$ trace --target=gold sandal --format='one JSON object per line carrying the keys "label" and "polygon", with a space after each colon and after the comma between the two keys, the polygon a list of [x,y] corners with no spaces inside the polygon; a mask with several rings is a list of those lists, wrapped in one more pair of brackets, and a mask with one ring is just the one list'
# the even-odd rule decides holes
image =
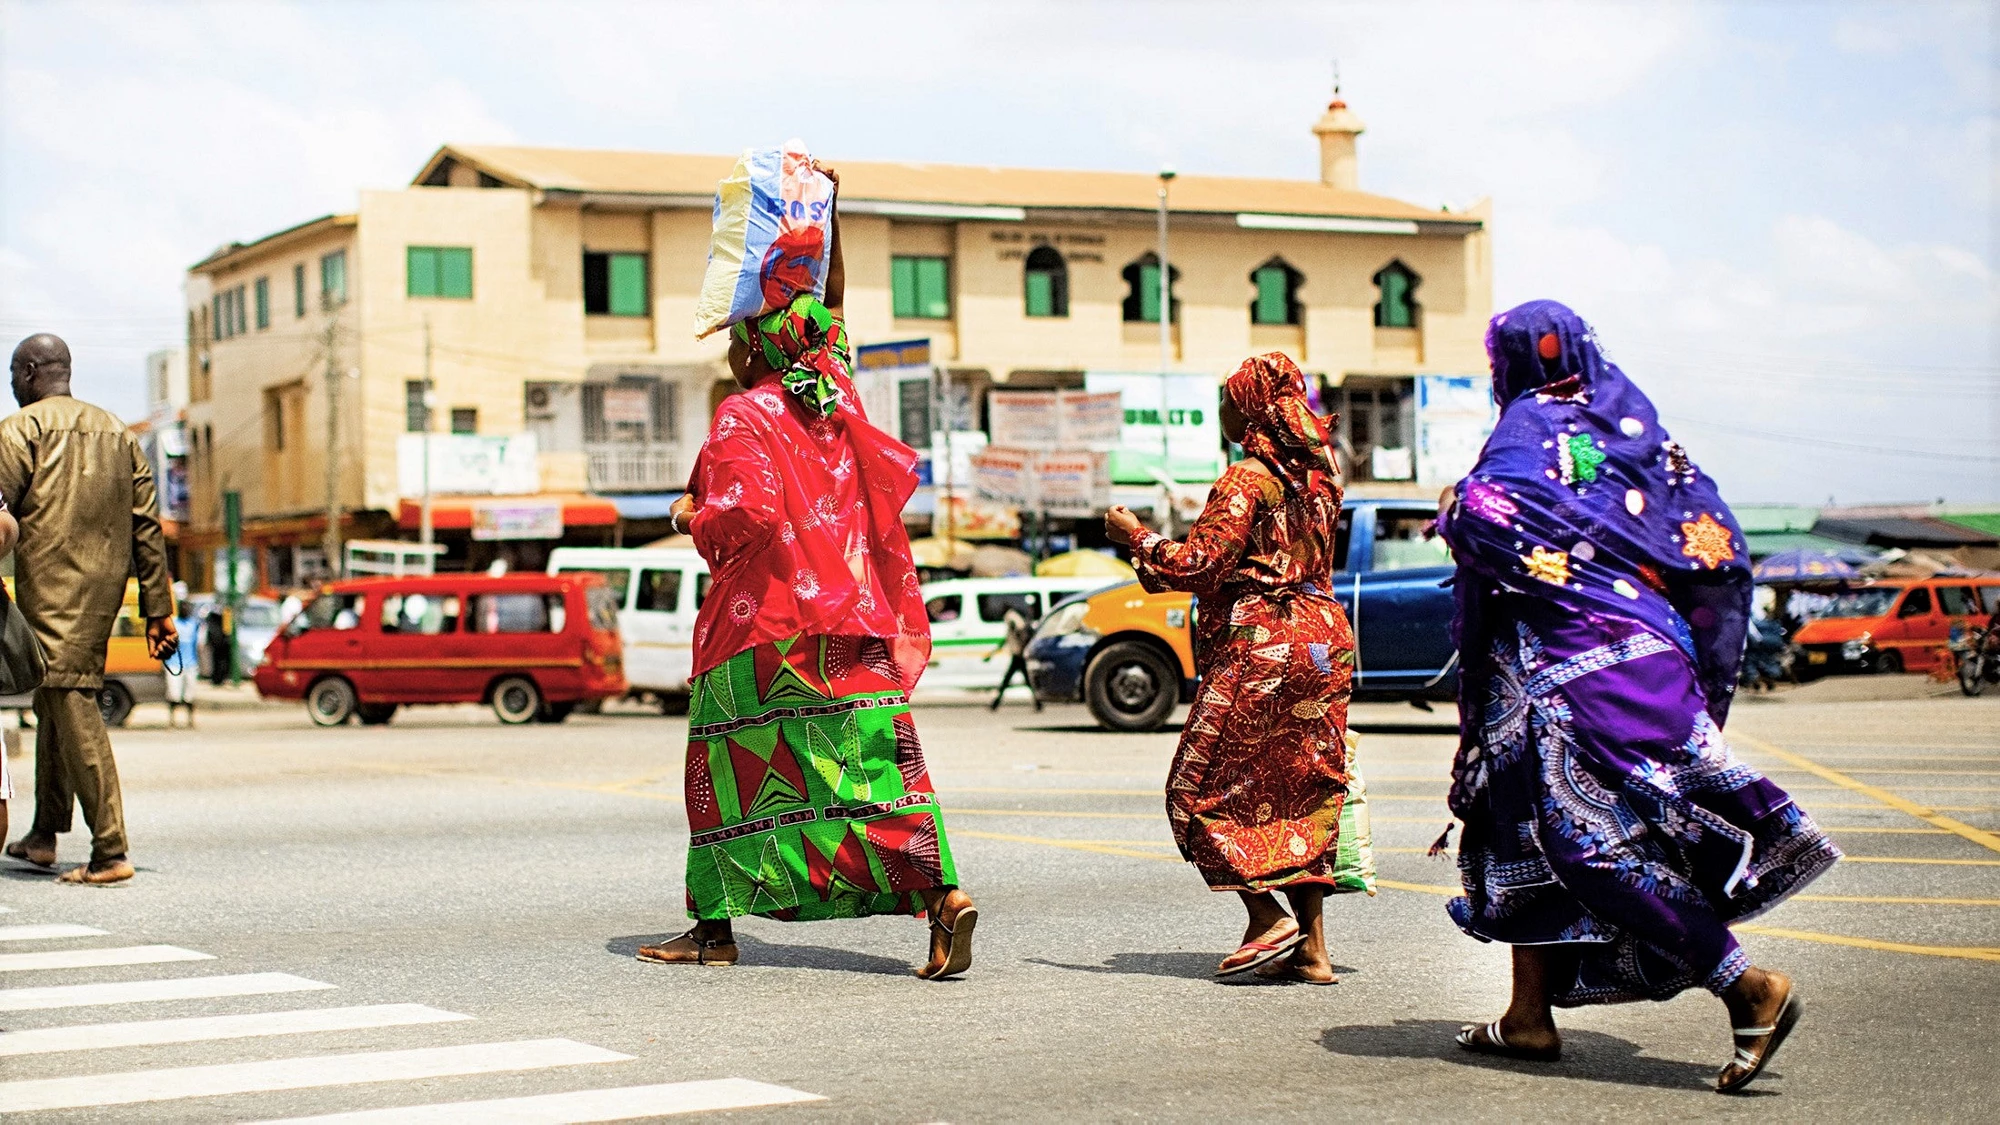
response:
{"label": "gold sandal", "polygon": [[955,912],[950,923],[946,923],[942,918],[944,905],[949,898],[949,893],[938,902],[938,908],[931,912],[930,927],[934,938],[940,933],[946,938],[946,957],[941,966],[931,961],[916,971],[918,978],[928,980],[941,980],[963,973],[972,964],[972,937],[978,918],[978,909],[966,895],[966,903]]}
{"label": "gold sandal", "polygon": [[[641,946],[636,953],[637,959],[651,963],[690,964],[709,966],[726,966],[736,964],[740,955],[735,941],[705,940],[696,936],[695,931],[691,929],[660,946]],[[689,947],[677,949],[673,945],[684,940],[689,943]]]}

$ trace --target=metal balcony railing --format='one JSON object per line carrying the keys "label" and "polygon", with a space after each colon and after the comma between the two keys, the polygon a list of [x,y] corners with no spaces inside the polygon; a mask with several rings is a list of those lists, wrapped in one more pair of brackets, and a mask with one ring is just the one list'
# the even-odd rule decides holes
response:
{"label": "metal balcony railing", "polygon": [[594,443],[585,446],[589,487],[594,492],[624,492],[676,490],[685,486],[687,470],[679,444],[652,444]]}

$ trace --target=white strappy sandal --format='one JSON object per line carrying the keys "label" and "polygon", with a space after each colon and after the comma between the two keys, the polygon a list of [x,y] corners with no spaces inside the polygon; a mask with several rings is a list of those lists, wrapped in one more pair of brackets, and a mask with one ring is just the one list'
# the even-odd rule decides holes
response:
{"label": "white strappy sandal", "polygon": [[[1501,1032],[1499,1020],[1483,1026],[1472,1024],[1464,1025],[1454,1039],[1461,1047],[1473,1052],[1537,1062],[1551,1062],[1559,1060],[1561,1051],[1560,1043],[1553,1047],[1529,1048],[1507,1044]],[[1477,1037],[1483,1031],[1485,1038],[1484,1042]]]}
{"label": "white strappy sandal", "polygon": [[[1794,985],[1787,995],[1772,1026],[1731,1029],[1737,1041],[1734,1058],[1718,1073],[1716,1089],[1720,1093],[1732,1093],[1742,1089],[1758,1076],[1790,1033],[1802,1015],[1803,1007]],[[1747,1046],[1740,1041],[1747,1038],[1754,1041]]]}

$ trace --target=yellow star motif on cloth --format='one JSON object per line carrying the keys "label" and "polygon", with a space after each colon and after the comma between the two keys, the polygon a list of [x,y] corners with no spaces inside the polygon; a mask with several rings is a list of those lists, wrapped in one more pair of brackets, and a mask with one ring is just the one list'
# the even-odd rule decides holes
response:
{"label": "yellow star motif on cloth", "polygon": [[1722,562],[1733,560],[1736,555],[1731,543],[1731,534],[1729,529],[1715,521],[1709,513],[1703,512],[1695,522],[1683,522],[1680,526],[1685,539],[1682,549],[1683,556],[1696,559],[1712,570]]}
{"label": "yellow star motif on cloth", "polygon": [[1569,567],[1569,556],[1567,552],[1535,546],[1531,555],[1518,556],[1526,566],[1529,577],[1551,584],[1562,585],[1567,583],[1571,575]]}

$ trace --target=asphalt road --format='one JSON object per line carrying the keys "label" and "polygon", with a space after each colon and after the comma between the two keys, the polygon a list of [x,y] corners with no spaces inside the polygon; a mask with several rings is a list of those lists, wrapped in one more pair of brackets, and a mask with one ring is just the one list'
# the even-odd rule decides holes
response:
{"label": "asphalt road", "polygon": [[[1852,857],[1800,898],[1741,930],[1756,962],[1794,973],[1811,1010],[1752,1098],[1722,1099],[1706,1088],[1730,1048],[1721,1006],[1708,996],[1564,1013],[1566,1058],[1544,1066],[1470,1057],[1450,1042],[1460,1022],[1497,1015],[1507,996],[1506,950],[1460,936],[1442,911],[1455,869],[1420,852],[1442,825],[1449,719],[1399,707],[1356,708],[1383,890],[1329,903],[1338,987],[1217,983],[1209,975],[1242,927],[1234,897],[1209,894],[1170,845],[1159,793],[1175,735],[1105,735],[1077,708],[919,706],[918,717],[962,874],[983,908],[975,970],[956,983],[916,981],[924,930],[909,918],[795,925],[752,919],[739,924],[745,963],[730,969],[646,966],[630,956],[640,942],[683,929],[682,721],[634,712],[575,717],[560,727],[503,728],[478,708],[404,711],[388,729],[314,730],[293,706],[207,711],[200,732],[166,731],[152,706],[116,737],[139,878],[123,888],[65,888],[8,860],[0,867],[0,1118],[21,1121],[239,1121],[559,1094],[546,1120],[604,1120],[606,1114],[817,1095],[821,1100],[708,1112],[733,1122],[874,1121],[1743,1118],[1992,1120],[2000,1097],[2000,840],[2000,699],[1816,703],[1800,697],[1741,702],[1729,734],[1829,826]],[[86,859],[87,839],[64,839],[64,865]],[[246,993],[139,1000],[173,990]],[[12,763],[27,784],[33,756]]]}

